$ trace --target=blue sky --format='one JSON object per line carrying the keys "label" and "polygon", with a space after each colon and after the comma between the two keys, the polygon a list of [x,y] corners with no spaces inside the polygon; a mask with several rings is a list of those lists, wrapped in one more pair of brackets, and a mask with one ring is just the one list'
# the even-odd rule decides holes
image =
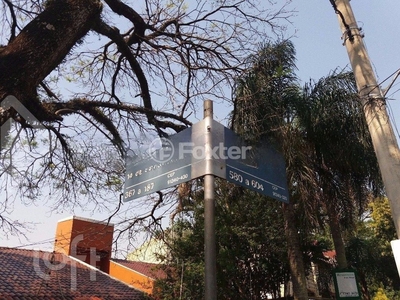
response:
{"label": "blue sky", "polygon": [[[329,74],[330,70],[346,68],[350,69],[350,62],[345,48],[342,44],[341,33],[338,20],[329,0],[295,0],[292,4],[298,11],[293,19],[293,26],[297,31],[293,40],[297,53],[297,64],[299,77],[304,82],[310,79],[316,80]],[[383,89],[388,87],[393,78],[393,74],[400,68],[400,55],[399,48],[400,26],[398,20],[400,13],[400,3],[395,0],[352,0],[351,4],[358,26],[362,28],[365,36],[364,41],[378,81]],[[396,136],[399,141],[399,133],[397,128],[400,124],[400,106],[399,97],[400,82],[398,79],[387,94],[388,111],[391,117],[392,125]]]}
{"label": "blue sky", "polygon": [[[336,69],[349,68],[349,61],[346,50],[342,43],[338,20],[329,0],[294,0],[290,7],[297,11],[292,19],[293,24],[289,26],[287,36],[294,35],[292,39],[295,45],[297,53],[297,59],[298,75],[302,82],[312,79],[317,80],[322,77],[328,75],[330,71]],[[356,18],[359,24],[363,29],[365,36],[364,40],[366,45],[379,82],[383,82],[381,87],[386,88],[391,80],[391,75],[400,68],[400,53],[398,49],[400,33],[400,26],[397,19],[400,14],[400,4],[398,0],[352,0],[351,4]],[[11,236],[7,240],[0,233],[0,246],[13,247],[30,244],[29,248],[51,250],[57,221],[71,215],[71,211],[60,214],[50,214],[46,206],[27,206],[17,205],[12,216],[22,221],[39,222],[32,232],[28,233],[29,241]],[[392,123],[397,137],[398,135],[396,124],[400,122],[400,110],[399,97],[400,81],[389,91],[388,109],[392,117]],[[76,209],[75,214],[82,217],[87,217],[102,220],[106,218],[107,214],[96,214],[92,215],[88,212],[82,212]]]}

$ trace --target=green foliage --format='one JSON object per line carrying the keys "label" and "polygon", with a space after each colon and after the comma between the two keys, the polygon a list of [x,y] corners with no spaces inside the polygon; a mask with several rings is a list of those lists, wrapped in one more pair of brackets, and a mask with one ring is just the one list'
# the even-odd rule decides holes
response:
{"label": "green foliage", "polygon": [[390,299],[395,299],[396,294],[400,292],[400,280],[390,245],[390,241],[395,239],[396,234],[393,221],[392,221],[389,203],[387,198],[379,197],[374,199],[368,206],[371,218],[365,221],[359,222],[356,234],[348,239],[346,250],[348,259],[351,264],[359,270],[360,276],[364,279],[367,284],[371,294],[379,294],[381,292],[391,293]]}
{"label": "green foliage", "polygon": [[390,242],[392,240],[397,239],[396,232],[393,221],[390,206],[388,199],[383,197],[379,197],[374,200],[369,206],[371,213],[372,220],[369,224],[374,233],[375,236],[380,238],[381,245],[385,247],[385,253],[391,253],[391,249]]}
{"label": "green foliage", "polygon": [[396,291],[390,288],[381,288],[384,290],[385,294],[388,298],[388,299],[393,300],[400,300],[400,291]]}
{"label": "green foliage", "polygon": [[261,46],[257,54],[249,57],[248,61],[251,66],[251,70],[237,79],[235,93],[235,109],[232,115],[232,123],[236,132],[247,140],[254,142],[266,137],[277,140],[280,145],[283,141],[283,124],[289,120],[285,119],[291,114],[289,104],[294,99],[298,99],[300,91],[294,71],[296,69],[295,62],[295,52],[294,45],[289,41],[284,41],[273,43],[267,43]]}
{"label": "green foliage", "polygon": [[386,287],[386,288],[381,285],[377,290],[372,299],[373,300],[400,300],[400,291],[396,291],[390,288]]}
{"label": "green foliage", "polygon": [[[283,219],[280,204],[276,201],[225,183],[220,182],[218,186],[216,213],[217,257],[217,265],[218,299],[260,299],[264,293],[276,294],[282,284],[288,280],[289,276],[285,234],[283,230]],[[169,255],[163,259],[167,264],[166,270],[168,278],[157,283],[158,294],[155,296],[161,299],[178,299],[181,295],[183,299],[199,299],[203,298],[204,270],[204,221],[202,201],[199,194],[198,204],[193,213],[193,222],[181,220],[175,224],[168,238]]]}
{"label": "green foliage", "polygon": [[383,288],[379,288],[374,297],[373,300],[389,300],[389,298],[387,297]]}
{"label": "green foliage", "polygon": [[[389,210],[379,198],[372,208],[372,220],[368,223],[361,223],[355,231],[356,220],[365,212],[370,195],[381,194],[382,186],[376,159],[351,73],[334,73],[316,82],[311,82],[302,89],[298,86],[294,72],[295,50],[289,41],[263,45],[258,54],[249,58],[249,72],[237,79],[235,93],[235,109],[231,116],[234,130],[251,144],[256,144],[265,139],[281,148],[285,156],[290,197],[297,218],[289,221],[296,223],[296,230],[289,236],[301,242],[302,252],[310,255],[293,260],[294,264],[309,266],[311,259],[319,263],[321,275],[319,279],[320,288],[329,296],[330,266],[321,255],[323,251],[333,249],[333,239],[315,233],[320,231],[326,232],[327,217],[335,219],[337,226],[344,229],[342,236],[336,234],[335,245],[345,237],[347,259],[351,266],[357,268],[364,288],[368,286],[373,294],[383,283],[386,294],[392,291],[393,298],[398,288],[398,275],[387,242],[393,238]],[[289,280],[289,264],[287,258],[287,245],[283,216],[280,204],[228,184],[219,183],[217,192],[218,288],[218,298],[223,299],[260,299],[264,293],[276,294],[280,284]],[[173,239],[168,242],[171,248],[170,257],[165,257],[169,270],[169,279],[159,282],[161,296],[189,299],[201,299],[203,295],[203,256],[204,225],[201,196],[195,202],[200,203],[193,212],[194,222],[182,221],[175,226]]]}

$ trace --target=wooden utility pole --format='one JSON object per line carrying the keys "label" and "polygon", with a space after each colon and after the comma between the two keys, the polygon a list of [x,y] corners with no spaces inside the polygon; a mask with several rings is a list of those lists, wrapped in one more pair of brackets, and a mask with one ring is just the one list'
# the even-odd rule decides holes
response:
{"label": "wooden utility pole", "polygon": [[342,37],[347,50],[351,65],[356,79],[357,87],[364,109],[366,119],[372,140],[373,146],[376,154],[387,196],[390,202],[391,210],[398,238],[400,238],[400,154],[398,146],[389,118],[386,107],[386,102],[380,87],[377,81],[365,47],[363,41],[363,35],[358,27],[350,5],[349,0],[330,0],[337,14],[343,35]]}

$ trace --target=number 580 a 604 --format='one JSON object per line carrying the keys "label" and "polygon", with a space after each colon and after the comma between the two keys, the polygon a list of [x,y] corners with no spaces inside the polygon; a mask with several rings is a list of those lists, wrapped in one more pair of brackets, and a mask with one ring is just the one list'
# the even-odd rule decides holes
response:
{"label": "number 580 a 604", "polygon": [[230,179],[231,179],[238,182],[243,182],[243,176],[233,171],[229,171],[229,175]]}

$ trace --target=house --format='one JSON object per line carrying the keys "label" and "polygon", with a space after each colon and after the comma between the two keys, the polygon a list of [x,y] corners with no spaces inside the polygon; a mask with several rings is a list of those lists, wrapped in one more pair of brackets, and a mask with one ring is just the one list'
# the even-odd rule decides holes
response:
{"label": "house", "polygon": [[[114,226],[111,224],[74,216],[58,221],[54,245],[54,251],[42,251],[0,247],[0,299],[48,299],[91,300],[120,299],[141,300],[152,294],[155,280],[165,277],[165,273],[159,268],[160,263],[154,253],[166,252],[165,246],[161,240],[153,239],[128,256],[129,260],[111,258]],[[319,298],[324,290],[331,292],[332,287],[329,281],[321,285],[321,276],[324,272],[323,265],[312,263],[311,271],[307,279],[307,285],[310,295]],[[335,255],[334,250],[322,253],[325,258],[332,262]],[[289,282],[285,289],[285,294],[292,295],[292,288]],[[330,278],[329,267],[325,275]]]}
{"label": "house", "polygon": [[0,299],[65,299],[88,300],[113,299],[127,299],[140,300],[145,299],[144,293],[120,281],[115,279],[91,266],[65,254],[31,250],[8,248],[0,248],[0,267],[2,271],[0,273]]}
{"label": "house", "polygon": [[137,249],[126,256],[129,261],[137,261],[155,264],[161,264],[160,256],[164,256],[168,255],[168,251],[165,243],[162,239],[156,238],[152,238],[144,243]]}
{"label": "house", "polygon": [[58,221],[53,252],[0,247],[0,299],[63,299],[86,300],[119,299],[147,299],[147,295],[151,295],[155,279],[164,277],[163,271],[157,269],[155,264],[143,262],[121,260],[111,258],[113,231],[114,225],[74,216]]}

